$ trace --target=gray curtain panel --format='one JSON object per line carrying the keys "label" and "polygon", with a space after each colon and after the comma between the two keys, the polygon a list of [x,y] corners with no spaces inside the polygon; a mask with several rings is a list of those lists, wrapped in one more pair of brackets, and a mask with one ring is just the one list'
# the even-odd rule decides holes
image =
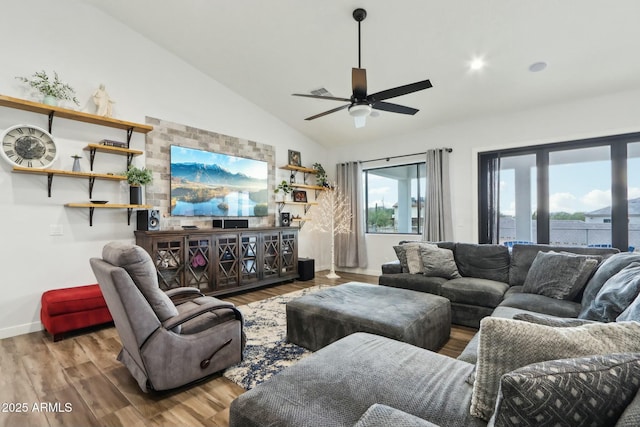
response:
{"label": "gray curtain panel", "polygon": [[364,268],[367,264],[367,256],[365,240],[363,188],[363,184],[362,177],[363,173],[361,163],[357,162],[342,163],[337,165],[337,178],[336,185],[350,201],[351,205],[352,218],[351,223],[351,233],[340,234],[335,237],[336,265],[340,267],[357,267]]}
{"label": "gray curtain panel", "polygon": [[450,185],[449,170],[449,152],[444,149],[433,149],[426,152],[426,170],[427,180],[426,191],[425,220],[423,230],[423,240],[432,242],[453,240]]}

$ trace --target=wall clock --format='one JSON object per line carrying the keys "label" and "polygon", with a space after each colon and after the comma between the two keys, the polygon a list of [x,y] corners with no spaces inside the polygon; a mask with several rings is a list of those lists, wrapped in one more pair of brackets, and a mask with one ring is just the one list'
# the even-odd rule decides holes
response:
{"label": "wall clock", "polygon": [[57,157],[58,151],[53,137],[45,130],[35,126],[22,124],[7,128],[0,138],[2,146],[0,152],[3,158],[11,164],[17,166],[32,168],[46,168],[52,165]]}

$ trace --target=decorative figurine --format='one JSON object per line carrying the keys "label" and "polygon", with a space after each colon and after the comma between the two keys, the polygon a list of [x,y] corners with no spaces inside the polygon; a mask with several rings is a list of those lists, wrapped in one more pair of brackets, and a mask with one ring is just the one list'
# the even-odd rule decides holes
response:
{"label": "decorative figurine", "polygon": [[112,105],[114,102],[109,96],[105,89],[105,85],[101,84],[97,90],[93,93],[92,97],[95,104],[97,108],[96,115],[106,117],[112,117]]}

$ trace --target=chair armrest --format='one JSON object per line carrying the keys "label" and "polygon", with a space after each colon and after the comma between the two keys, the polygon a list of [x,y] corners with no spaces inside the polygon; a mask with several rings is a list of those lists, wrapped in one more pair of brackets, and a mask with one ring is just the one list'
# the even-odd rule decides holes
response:
{"label": "chair armrest", "polygon": [[396,261],[393,261],[382,264],[382,273],[385,274],[397,274],[402,273],[402,267],[399,260],[394,260]]}
{"label": "chair armrest", "polygon": [[216,301],[213,301],[199,306],[171,318],[162,323],[163,327],[168,330],[172,330],[177,326],[205,313],[221,309],[229,309],[233,310],[237,319],[242,321],[242,315],[240,311],[236,309],[232,303]]}
{"label": "chair armrest", "polygon": [[180,287],[176,288],[170,289],[165,292],[169,298],[188,296],[197,297],[204,296],[204,294],[198,289],[194,287]]}

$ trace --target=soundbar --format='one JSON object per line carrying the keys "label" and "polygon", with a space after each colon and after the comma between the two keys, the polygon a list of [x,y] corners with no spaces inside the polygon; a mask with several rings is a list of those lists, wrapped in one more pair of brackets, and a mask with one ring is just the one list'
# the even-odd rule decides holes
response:
{"label": "soundbar", "polygon": [[249,228],[249,223],[248,219],[214,219],[212,222],[212,227],[215,228],[233,229],[236,228]]}

